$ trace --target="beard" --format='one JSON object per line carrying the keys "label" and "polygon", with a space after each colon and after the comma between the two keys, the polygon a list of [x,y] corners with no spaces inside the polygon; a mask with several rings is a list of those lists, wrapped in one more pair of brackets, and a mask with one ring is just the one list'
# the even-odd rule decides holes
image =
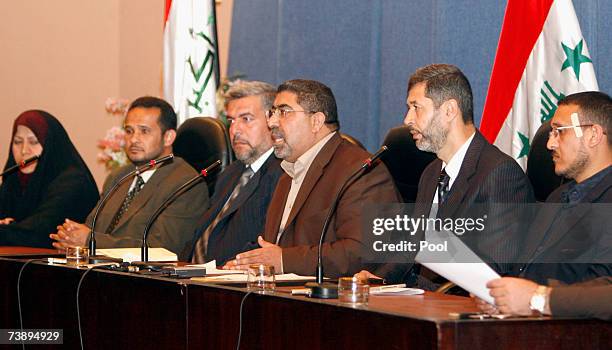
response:
{"label": "beard", "polygon": [[421,139],[416,141],[415,142],[418,149],[422,151],[436,153],[442,148],[446,142],[448,134],[448,129],[444,129],[441,124],[440,112],[433,112],[435,113],[430,121],[422,131],[420,131],[413,129],[421,134]]}
{"label": "beard", "polygon": [[273,143],[274,151],[275,156],[280,159],[286,159],[292,155],[293,150],[289,144],[287,144],[286,140],[283,133],[277,128],[271,129],[271,136],[273,140],[278,138],[282,138],[282,142],[278,143],[276,142]]}
{"label": "beard", "polygon": [[590,160],[585,145],[581,142],[579,147],[576,152],[576,155],[574,159],[565,169],[561,169],[558,171],[555,170],[555,173],[560,176],[571,179],[575,179],[583,172]]}
{"label": "beard", "polygon": [[153,150],[149,152],[144,151],[144,154],[133,156],[128,153],[127,152],[127,156],[131,163],[135,165],[136,166],[141,166],[147,164],[152,160],[159,158],[160,158],[163,152],[163,146],[161,146],[157,149]]}

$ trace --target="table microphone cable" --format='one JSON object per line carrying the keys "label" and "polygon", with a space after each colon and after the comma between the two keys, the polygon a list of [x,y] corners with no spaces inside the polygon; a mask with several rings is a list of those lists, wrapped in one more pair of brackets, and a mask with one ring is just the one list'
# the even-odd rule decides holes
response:
{"label": "table microphone cable", "polygon": [[[18,310],[20,326],[20,331],[24,332],[23,323],[23,319],[21,303],[21,296],[20,285],[22,274],[26,266],[33,262],[40,261],[47,261],[46,259],[42,259],[38,258],[40,259],[29,259],[24,263],[20,269],[18,274],[17,285],[17,292]],[[25,344],[22,339],[22,348],[25,349]]]}
{"label": "table microphone cable", "polygon": [[109,266],[107,265],[102,265],[98,266],[92,266],[87,268],[87,269],[80,278],[77,286],[76,295],[76,301],[77,319],[79,335],[80,345],[82,350],[84,350],[82,330],[80,311],[79,299],[80,291],[82,284],[87,274],[91,271],[97,268],[106,268]]}
{"label": "table microphone cable", "polygon": [[240,348],[241,338],[242,334],[243,314],[243,308],[245,301],[249,295],[253,293],[252,291],[248,291],[243,297],[240,304],[239,315],[239,330],[236,349],[239,350]]}

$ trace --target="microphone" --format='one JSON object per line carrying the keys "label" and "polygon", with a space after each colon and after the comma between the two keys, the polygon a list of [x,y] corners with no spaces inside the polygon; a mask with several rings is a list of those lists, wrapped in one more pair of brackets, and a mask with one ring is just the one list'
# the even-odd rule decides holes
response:
{"label": "microphone", "polygon": [[0,174],[0,177],[4,176],[13,172],[18,169],[26,167],[28,165],[33,162],[38,160],[40,157],[39,155],[35,155],[21,162],[10,167]]}
{"label": "microphone", "polygon": [[306,287],[311,289],[310,298],[329,299],[333,299],[338,298],[338,288],[336,284],[322,282],[324,277],[322,258],[322,247],[332,216],[335,214],[340,198],[344,193],[348,186],[361,177],[365,171],[373,166],[373,162],[379,158],[382,154],[388,150],[387,146],[383,145],[375,154],[363,161],[362,165],[346,180],[338,192],[325,219],[320,238],[318,248],[316,278],[316,282],[310,282],[306,284]]}
{"label": "microphone", "polygon": [[90,260],[98,260],[103,261],[109,258],[103,257],[96,257],[95,225],[100,212],[110,197],[115,193],[119,186],[127,180],[157,165],[163,164],[169,161],[171,161],[174,157],[173,153],[157,159],[151,160],[146,164],[135,168],[135,169],[124,176],[115,183],[106,194],[98,203],[95,209],[92,219],[90,234],[89,239]]}
{"label": "microphone", "polygon": [[211,172],[221,165],[221,160],[217,160],[206,168],[202,170],[199,174],[188,181],[175,190],[162,204],[153,214],[148,221],[144,229],[141,250],[141,264],[135,263],[137,265],[141,265],[148,262],[148,249],[149,249],[147,240],[150,228],[162,212],[178,197],[192,188],[195,183],[208,176]]}

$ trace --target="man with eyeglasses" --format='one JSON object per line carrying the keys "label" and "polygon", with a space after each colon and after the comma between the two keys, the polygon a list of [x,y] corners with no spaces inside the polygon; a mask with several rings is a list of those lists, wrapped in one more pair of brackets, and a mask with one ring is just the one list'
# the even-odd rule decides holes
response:
{"label": "man with eyeglasses", "polygon": [[241,81],[236,83],[224,94],[227,119],[230,124],[229,130],[231,145],[237,160],[227,167],[216,182],[214,195],[211,200],[211,206],[201,219],[195,232],[193,240],[186,248],[180,259],[194,263],[203,263],[213,260],[222,265],[237,254],[257,247],[257,238],[263,230],[266,211],[279,178],[283,172],[280,166],[280,160],[273,155],[272,141],[265,114],[272,105],[277,89],[268,83],[256,81]]}
{"label": "man with eyeglasses", "polygon": [[[549,135],[547,147],[552,153],[556,174],[573,180],[559,188],[550,195],[531,226],[523,255],[519,261],[524,263],[518,270],[519,278],[506,277],[489,282],[490,294],[495,298],[496,308],[479,301],[482,310],[492,313],[500,312],[527,316],[533,312],[541,314],[610,317],[612,270],[612,208],[609,204],[612,200],[612,100],[605,93],[590,91],[570,95],[561,100],[551,122],[552,130]],[[570,288],[560,286],[559,282],[576,285]]]}
{"label": "man with eyeglasses", "polygon": [[[271,130],[275,155],[284,161],[280,164],[286,173],[280,179],[267,214],[264,235],[258,239],[261,248],[236,255],[236,259],[227,263],[225,268],[244,269],[250,264],[261,263],[274,266],[277,273],[295,273],[303,275],[315,275],[317,260],[317,249],[325,218],[339,190],[351,174],[358,169],[370,153],[340,137],[336,103],[331,89],[320,82],[309,80],[291,80],[279,85],[273,107],[268,113],[268,125]],[[364,206],[369,203],[388,203],[401,201],[390,174],[383,164],[379,163],[349,186],[341,198],[322,247],[325,276],[334,277],[353,274],[362,268],[361,253],[364,234],[361,223]]]}

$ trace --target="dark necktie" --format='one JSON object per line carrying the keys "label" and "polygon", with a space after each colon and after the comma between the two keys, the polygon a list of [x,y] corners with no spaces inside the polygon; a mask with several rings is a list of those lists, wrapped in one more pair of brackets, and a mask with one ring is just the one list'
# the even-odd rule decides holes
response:
{"label": "dark necktie", "polygon": [[208,226],[198,240],[194,249],[194,253],[192,259],[192,263],[196,263],[201,264],[206,262],[206,258],[209,236],[227,211],[231,206],[232,202],[237,198],[241,190],[248,182],[254,172],[250,167],[246,167],[240,178],[238,183],[222,208],[212,222]]}
{"label": "dark necktie", "polygon": [[135,197],[140,191],[143,187],[145,183],[141,176],[138,174],[135,186],[129,191],[124,200],[122,204],[116,213],[114,217],[106,231],[107,235],[111,233],[117,225],[122,217],[128,209],[131,203]]}
{"label": "dark necktie", "polygon": [[444,203],[448,196],[449,190],[449,184],[450,178],[448,174],[446,173],[445,169],[442,169],[439,176],[437,190],[438,188],[438,205],[442,205]]}

